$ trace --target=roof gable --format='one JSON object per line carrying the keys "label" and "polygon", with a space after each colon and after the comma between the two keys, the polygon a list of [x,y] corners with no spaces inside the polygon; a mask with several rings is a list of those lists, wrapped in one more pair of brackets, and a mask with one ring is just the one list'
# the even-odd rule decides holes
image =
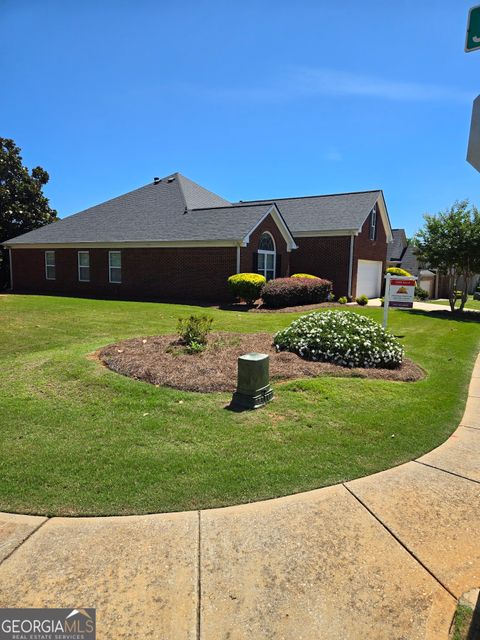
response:
{"label": "roof gable", "polygon": [[[284,218],[294,237],[306,236],[314,234],[323,235],[334,233],[347,234],[359,232],[365,220],[379,199],[383,199],[383,193],[379,190],[371,191],[329,195],[274,199],[267,201],[251,201],[255,202],[275,202]],[[390,227],[387,214],[385,222],[386,230],[390,231]]]}

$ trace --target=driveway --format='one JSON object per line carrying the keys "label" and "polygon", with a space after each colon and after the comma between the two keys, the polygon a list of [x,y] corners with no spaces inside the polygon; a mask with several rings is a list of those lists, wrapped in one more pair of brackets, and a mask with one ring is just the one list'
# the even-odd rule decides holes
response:
{"label": "driveway", "polygon": [[442,446],[419,459],[381,473],[342,484],[283,498],[221,509],[143,516],[84,518],[50,518],[0,514],[0,607],[97,607],[98,638],[154,638],[160,640],[320,640],[395,640],[446,639],[458,597],[480,583],[480,387],[480,355],[473,373],[464,417],[456,432]]}

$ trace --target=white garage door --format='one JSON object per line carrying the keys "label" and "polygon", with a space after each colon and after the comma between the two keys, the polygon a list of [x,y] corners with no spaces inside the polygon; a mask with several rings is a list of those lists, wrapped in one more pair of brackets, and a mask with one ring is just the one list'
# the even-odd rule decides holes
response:
{"label": "white garage door", "polygon": [[357,275],[357,282],[356,293],[357,297],[361,295],[365,295],[369,298],[375,298],[380,296],[381,289],[382,261],[358,260]]}

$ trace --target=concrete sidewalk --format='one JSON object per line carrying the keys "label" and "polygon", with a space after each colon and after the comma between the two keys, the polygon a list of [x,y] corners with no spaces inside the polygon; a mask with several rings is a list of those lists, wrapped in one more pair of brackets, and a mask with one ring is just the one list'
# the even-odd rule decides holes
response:
{"label": "concrete sidewalk", "polygon": [[[450,308],[449,305],[443,305],[426,302],[414,301],[413,304],[413,308],[416,309],[426,311],[446,311],[450,312]],[[377,307],[381,306],[381,298],[369,299],[369,306]],[[478,309],[467,309],[463,310],[467,313],[468,312],[479,313]]]}
{"label": "concrete sidewalk", "polygon": [[0,514],[0,606],[97,607],[98,638],[154,638],[160,640],[338,640],[446,640],[458,597],[471,588],[480,586],[480,372],[480,355],[473,373],[466,410],[460,427],[445,444],[419,459],[381,473],[347,483],[279,499],[226,508],[198,512],[107,518],[46,518]]}

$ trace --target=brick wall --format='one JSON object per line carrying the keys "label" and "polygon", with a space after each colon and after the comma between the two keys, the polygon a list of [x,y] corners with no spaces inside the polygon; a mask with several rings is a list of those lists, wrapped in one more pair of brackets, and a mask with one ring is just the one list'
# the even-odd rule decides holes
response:
{"label": "brick wall", "polygon": [[306,273],[328,279],[333,282],[333,289],[336,296],[348,295],[348,281],[350,246],[350,236],[325,236],[323,237],[306,237],[294,238],[299,248],[291,252],[291,273]]}
{"label": "brick wall", "polygon": [[268,231],[273,236],[275,243],[276,253],[281,256],[281,274],[276,273],[276,277],[281,277],[289,275],[290,254],[287,250],[286,242],[279,230],[273,218],[269,215],[251,234],[250,241],[247,247],[241,247],[240,264],[240,272],[251,272],[253,268],[253,254],[258,251],[258,245],[260,237],[264,232]]}
{"label": "brick wall", "polygon": [[[377,218],[377,232],[376,239],[372,241],[369,237],[370,229],[370,216],[367,217],[358,236],[354,238],[354,265],[352,277],[352,295],[356,297],[357,267],[359,259],[378,261],[382,261],[383,265],[383,272],[386,270],[388,244],[387,246],[386,232],[379,212]],[[382,295],[384,287],[384,282],[382,279]]]}
{"label": "brick wall", "polygon": [[90,282],[78,282],[77,249],[56,249],[56,280],[45,280],[44,249],[12,249],[13,285],[15,291],[91,295],[105,297],[193,300],[228,300],[229,296],[226,284],[227,277],[236,272],[236,247],[205,248],[141,248],[121,249],[122,259],[122,284],[109,284],[108,261],[108,249],[90,249]]}

